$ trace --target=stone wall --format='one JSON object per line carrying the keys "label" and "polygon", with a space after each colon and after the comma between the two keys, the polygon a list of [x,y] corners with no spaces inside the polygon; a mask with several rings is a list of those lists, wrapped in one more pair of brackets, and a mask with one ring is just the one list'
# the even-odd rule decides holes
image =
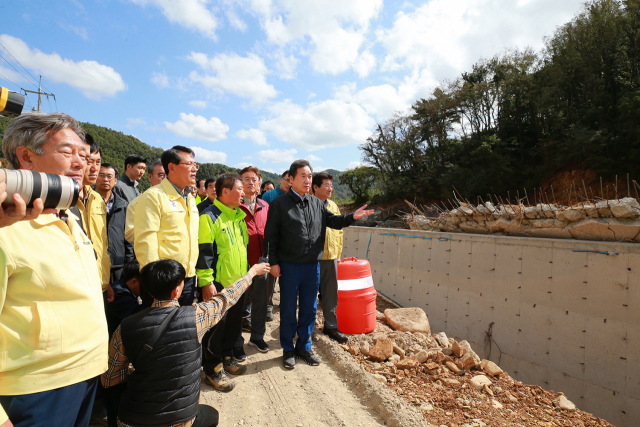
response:
{"label": "stone wall", "polygon": [[551,204],[539,204],[535,206],[513,205],[505,205],[495,206],[489,202],[475,206],[463,203],[456,209],[444,213],[440,218],[433,220],[420,216],[406,216],[405,219],[411,229],[431,231],[431,230],[480,234],[497,234],[513,236],[587,240],[640,242],[640,204],[632,197],[618,200],[607,200],[595,203],[587,202],[568,207]]}
{"label": "stone wall", "polygon": [[[424,308],[434,331],[444,331],[451,336],[469,341],[480,356],[494,361],[514,377],[526,383],[537,384],[547,389],[564,392],[578,407],[605,419],[619,427],[640,426],[640,244],[547,239],[357,227],[345,229],[343,257],[367,258],[371,261],[375,289],[403,306]],[[487,331],[491,331],[491,346],[486,345]]]}

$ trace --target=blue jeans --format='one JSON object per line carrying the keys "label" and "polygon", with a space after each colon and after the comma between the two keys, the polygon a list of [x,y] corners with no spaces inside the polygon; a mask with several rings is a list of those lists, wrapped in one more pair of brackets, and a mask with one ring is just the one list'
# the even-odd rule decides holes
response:
{"label": "blue jeans", "polygon": [[[281,274],[280,281],[280,342],[284,351],[294,351],[293,341],[297,332],[298,339],[294,348],[300,351],[311,351],[311,335],[315,326],[317,307],[317,297],[320,279],[320,270],[318,262],[306,264],[279,262]],[[299,300],[299,313],[296,321],[296,310]]]}
{"label": "blue jeans", "polygon": [[47,427],[51,426],[62,427],[87,427],[89,423],[98,381],[97,377],[82,382],[53,390],[30,394],[10,396],[0,396],[0,403],[15,427]]}

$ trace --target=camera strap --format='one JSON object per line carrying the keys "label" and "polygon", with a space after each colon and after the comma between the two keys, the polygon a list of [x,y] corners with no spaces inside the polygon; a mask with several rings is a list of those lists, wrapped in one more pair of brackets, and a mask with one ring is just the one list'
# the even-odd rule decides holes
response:
{"label": "camera strap", "polygon": [[161,335],[165,332],[169,325],[172,319],[178,314],[179,308],[176,308],[174,311],[167,315],[159,327],[155,331],[154,333],[145,345],[141,349],[138,354],[136,358],[136,363],[139,363],[146,356],[152,351],[157,341]]}

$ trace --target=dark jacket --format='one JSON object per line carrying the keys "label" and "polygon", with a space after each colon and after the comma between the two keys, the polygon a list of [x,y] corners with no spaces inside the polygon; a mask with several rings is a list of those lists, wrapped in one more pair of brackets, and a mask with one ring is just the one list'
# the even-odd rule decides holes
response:
{"label": "dark jacket", "polygon": [[125,263],[134,259],[133,245],[129,242],[125,240],[124,234],[125,230],[126,214],[128,203],[118,193],[113,192],[114,202],[110,213],[107,214],[107,225],[108,247],[108,252],[110,256],[111,266],[112,271],[123,267]]}
{"label": "dark jacket", "polygon": [[[122,423],[139,426],[167,426],[190,420],[197,415],[200,391],[201,361],[201,345],[198,339],[195,318],[195,306],[186,307],[151,307],[123,320],[121,327],[122,341],[129,359],[135,369],[128,379],[126,389],[120,401],[118,416]],[[150,352],[139,360],[140,351],[163,321],[173,310],[179,310]]]}
{"label": "dark jacket", "polygon": [[325,240],[326,228],[341,229],[354,223],[353,214],[345,215],[335,215],[327,210],[322,201],[314,196],[308,195],[302,200],[291,190],[280,197],[275,198],[269,206],[268,218],[265,230],[265,245],[269,245],[269,259],[270,265],[277,265],[280,261],[305,264],[316,262],[322,259]]}
{"label": "dark jacket", "polygon": [[198,204],[197,203],[197,207],[199,214],[203,214],[201,213],[207,208],[213,204],[213,202],[207,196],[207,198]]}
{"label": "dark jacket", "polygon": [[110,303],[105,303],[105,311],[110,338],[122,321],[122,320],[140,311],[146,307],[140,305],[138,299],[125,284],[123,280],[118,280],[111,283],[114,294],[114,300]]}
{"label": "dark jacket", "polygon": [[118,180],[112,191],[116,193],[126,200],[127,205],[134,199],[142,193],[138,190],[135,185],[135,181],[131,180],[126,174],[123,174]]}
{"label": "dark jacket", "polygon": [[249,237],[249,241],[247,249],[249,267],[257,264],[259,259],[265,251],[264,238],[265,227],[267,222],[269,208],[269,204],[265,200],[256,199],[255,216],[251,211],[246,203],[244,202],[239,206],[244,211],[246,215],[244,219],[246,224]]}

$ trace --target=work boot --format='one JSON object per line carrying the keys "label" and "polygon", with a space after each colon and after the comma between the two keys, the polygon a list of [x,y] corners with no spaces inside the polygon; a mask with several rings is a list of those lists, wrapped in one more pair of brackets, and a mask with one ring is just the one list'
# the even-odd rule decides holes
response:
{"label": "work boot", "polygon": [[294,369],[296,364],[295,357],[295,352],[293,351],[284,351],[283,354],[283,366],[288,369]]}
{"label": "work boot", "polygon": [[311,350],[307,351],[301,351],[296,349],[295,352],[295,357],[298,358],[303,359],[308,365],[313,366],[317,366],[320,364],[320,360]]}
{"label": "work boot", "polygon": [[270,322],[274,320],[273,308],[271,307],[267,307],[266,320],[268,322]]}
{"label": "work boot", "polygon": [[324,327],[323,329],[323,333],[331,338],[341,344],[346,344],[348,341],[348,337],[337,329],[338,328],[330,328]]}
{"label": "work boot", "polygon": [[246,373],[247,367],[243,365],[238,364],[238,363],[234,358],[230,356],[226,356],[223,360],[223,366],[225,371],[231,374],[236,375],[240,375]]}
{"label": "work boot", "polygon": [[223,363],[219,363],[214,369],[214,373],[210,375],[208,373],[205,380],[217,390],[223,392],[229,392],[234,389],[235,383],[229,380],[228,376],[226,375]]}

